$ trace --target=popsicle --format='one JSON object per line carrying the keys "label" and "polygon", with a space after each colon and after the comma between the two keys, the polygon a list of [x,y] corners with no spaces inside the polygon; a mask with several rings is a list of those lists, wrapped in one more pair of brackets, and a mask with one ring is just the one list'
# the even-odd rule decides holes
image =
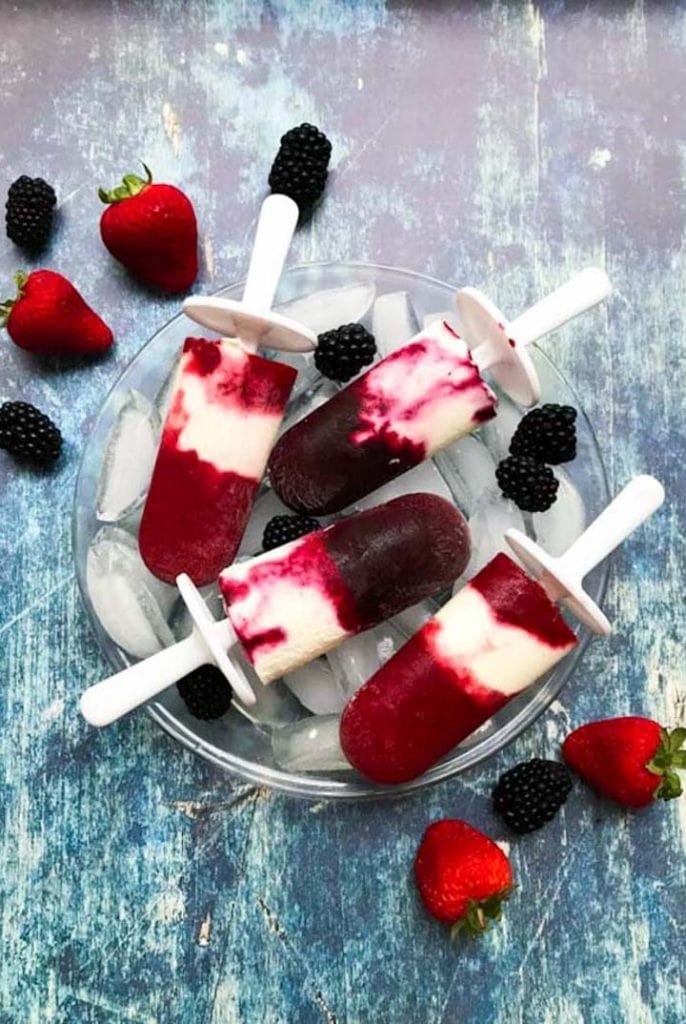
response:
{"label": "popsicle", "polygon": [[457,297],[464,337],[459,337],[448,324],[437,320],[288,430],[279,440],[271,453],[268,468],[272,486],[283,502],[294,510],[319,515],[340,511],[477,428],[482,423],[496,415],[497,398],[481,374],[488,369],[496,382],[521,404],[535,404],[540,394],[537,374],[525,347],[606,297],[611,289],[604,271],[589,267],[508,325],[490,301],[475,289],[462,289]]}
{"label": "popsicle", "polygon": [[303,350],[315,348],[317,338],[305,328],[269,311],[298,216],[296,204],[285,196],[272,195],[263,203],[242,304],[223,299],[198,297],[186,300],[184,309],[194,320],[230,336],[211,341],[190,337],[185,342],[140,527],[139,546],[145,564],[158,577],[170,583],[184,571],[199,585],[212,581],[236,553],[297,373],[291,366],[256,355],[257,345]]}
{"label": "popsicle", "polygon": [[463,516],[450,502],[433,494],[408,494],[344,519],[324,529],[225,569],[219,579],[229,618],[214,623],[193,584],[185,574],[176,581],[197,628],[191,637],[91,687],[81,698],[81,712],[92,725],[106,725],[155,696],[201,663],[216,662],[243,703],[254,703],[254,695],[231,648],[239,643],[260,678],[266,683],[330,650],[349,636],[369,628],[449,586],[463,570],[469,558],[469,532]]}
{"label": "popsicle", "polygon": [[505,535],[515,553],[539,579],[533,579],[505,554],[499,554],[399,650],[350,700],[341,718],[341,745],[348,759],[366,778],[385,784],[407,782],[423,773],[498,711],[504,704],[542,676],[574,648],[578,640],[554,604],[561,601],[595,632],[608,634],[610,623],[581,587],[584,576],[664,501],[663,487],[651,477],[636,477],[561,558],[552,558],[518,530],[510,530]]}

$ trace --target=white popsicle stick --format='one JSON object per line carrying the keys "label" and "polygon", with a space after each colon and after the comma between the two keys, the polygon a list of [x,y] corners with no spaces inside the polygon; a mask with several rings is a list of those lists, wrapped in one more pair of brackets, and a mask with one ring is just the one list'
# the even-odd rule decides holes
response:
{"label": "white popsicle stick", "polygon": [[297,224],[299,213],[297,204],[286,195],[274,194],[264,200],[259,218],[243,295],[243,301],[246,305],[261,308],[267,311],[271,308]]}
{"label": "white popsicle stick", "polygon": [[[99,727],[109,725],[162,692],[185,675],[202,665],[212,661],[204,639],[198,632],[194,632],[190,637],[101,681],[87,689],[80,698],[80,712],[91,725]],[[215,634],[217,641],[229,647],[233,641],[233,632],[227,619],[215,624]]]}
{"label": "white popsicle stick", "polygon": [[187,316],[224,337],[238,337],[248,351],[255,352],[259,346],[288,351],[312,351],[317,345],[316,335],[307,328],[293,320],[271,311],[271,307],[285,263],[299,215],[298,205],[286,195],[273,194],[265,199],[261,208],[242,301],[213,297],[193,296],[185,299],[183,307]]}
{"label": "white popsicle stick", "polygon": [[599,268],[586,268],[533,306],[513,321],[508,322],[500,310],[479,289],[467,288],[458,290],[456,302],[465,339],[480,370],[488,370],[506,393],[521,405],[531,406],[540,399],[540,384],[536,370],[526,350],[527,346],[604,300],[611,293],[611,284],[605,272]]}
{"label": "white popsicle stick", "polygon": [[221,671],[240,700],[247,706],[252,706],[257,702],[252,688],[237,662],[231,659],[228,652],[230,646],[234,646],[238,642],[234,631],[228,620],[224,620],[231,634],[231,643],[227,645],[224,633],[216,630],[216,623],[197,588],[189,576],[185,573],[179,575],[176,580],[178,589],[197,630],[203,638],[215,664]]}
{"label": "white popsicle stick", "polygon": [[212,663],[218,667],[239,699],[248,706],[254,705],[256,700],[253,690],[237,662],[230,657],[229,651],[237,642],[236,634],[229,620],[214,621],[196,587],[185,573],[176,580],[182,598],[194,622],[195,630],[190,637],[92,686],[83,693],[80,702],[81,713],[90,724],[99,727],[111,724],[126,714],[158,695],[185,675],[204,664]]}
{"label": "white popsicle stick", "polygon": [[633,478],[562,556],[552,557],[533,541],[521,532],[513,529],[507,531],[505,536],[510,546],[526,567],[538,580],[552,600],[561,601],[586,625],[595,632],[607,635],[611,632],[611,626],[607,618],[584,590],[582,584],[586,575],[602,561],[663,504],[664,489],[657,479],[647,475],[640,475]]}

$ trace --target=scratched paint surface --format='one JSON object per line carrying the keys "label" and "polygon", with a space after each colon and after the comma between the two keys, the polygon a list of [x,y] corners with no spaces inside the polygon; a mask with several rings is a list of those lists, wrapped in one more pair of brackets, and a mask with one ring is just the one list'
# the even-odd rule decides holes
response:
{"label": "scratched paint surface", "polygon": [[[489,1024],[681,1024],[686,1018],[683,978],[686,803],[626,816],[577,787],[560,817],[542,833],[510,844],[519,887],[500,926],[478,944],[453,947],[417,905],[409,869],[421,830],[431,818],[456,814],[507,840],[489,807],[488,792],[499,770],[526,756],[551,754],[569,727],[595,715],[631,712],[684,720],[683,655],[685,571],[686,255],[686,7],[676,3],[470,3],[297,0],[84,3],[0,3],[0,166],[3,189],[20,173],[43,174],[60,190],[60,225],[45,264],[65,271],[108,319],[118,339],[113,355],[92,366],[39,362],[1,342],[0,397],[32,399],[60,422],[69,443],[59,472],[39,477],[0,461],[0,794],[1,1024],[345,1024],[451,1024],[460,1020]],[[79,602],[70,557],[70,511],[79,451],[106,392],[145,340],[178,309],[178,300],[149,297],[109,260],[98,239],[96,185],[111,184],[140,157],[191,194],[200,218],[204,259],[199,286],[207,290],[241,276],[269,163],[282,130],[306,118],[323,125],[334,142],[336,168],[327,200],[294,244],[293,260],[352,258],[409,267],[452,282],[485,286],[512,312],[585,263],[603,263],[617,286],[608,309],[569,328],[554,357],[582,393],[603,446],[613,488],[641,469],[654,471],[668,487],[670,505],[614,559],[607,609],[617,626],[610,641],[593,645],[562,701],[496,760],[414,799],[355,806],[313,805],[237,784],[180,749],[141,714],[98,734],[76,715],[77,694],[106,671]],[[5,240],[0,265],[5,292],[16,265],[27,265]]]}

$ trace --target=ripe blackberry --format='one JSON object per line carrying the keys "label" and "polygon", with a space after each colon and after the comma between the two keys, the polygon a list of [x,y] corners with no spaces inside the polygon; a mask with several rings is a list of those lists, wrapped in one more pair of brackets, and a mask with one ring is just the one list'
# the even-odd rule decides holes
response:
{"label": "ripe blackberry", "polygon": [[18,460],[34,463],[38,465],[47,465],[58,459],[62,446],[62,436],[60,431],[50,418],[31,404],[23,402],[4,402],[0,408],[0,449],[5,449]]}
{"label": "ripe blackberry", "polygon": [[322,167],[327,169],[332,150],[331,143],[323,132],[313,125],[308,123],[303,123],[291,129],[282,136],[280,142],[280,148],[284,151],[291,153],[300,153],[305,152]]}
{"label": "ripe blackberry", "polygon": [[328,164],[331,152],[331,144],[324,134],[312,125],[305,123],[289,131],[282,137],[280,147],[271,169],[268,181],[272,192],[288,195],[298,204],[301,213],[311,207],[323,194],[328,174]]}
{"label": "ripe blackberry", "polygon": [[264,531],[262,545],[265,552],[297,539],[302,536],[319,529],[320,525],[317,520],[309,516],[283,514],[272,517],[267,524]]}
{"label": "ripe blackberry", "polygon": [[335,381],[346,382],[354,376],[365,366],[373,361],[376,350],[375,338],[361,324],[351,323],[323,333],[319,335],[314,357],[315,364],[322,374]]}
{"label": "ripe blackberry", "polygon": [[512,455],[502,460],[496,470],[496,477],[501,490],[505,497],[513,500],[521,510],[531,512],[543,512],[552,506],[556,499],[559,482],[549,467],[528,456],[516,456]]}
{"label": "ripe blackberry", "polygon": [[41,178],[32,179],[23,174],[10,186],[6,203],[6,229],[8,237],[17,245],[29,250],[38,250],[44,246],[48,239],[52,228],[54,208],[56,204],[56,195],[54,189]]}
{"label": "ripe blackberry", "polygon": [[571,777],[566,767],[558,762],[541,759],[534,759],[517,765],[503,774],[498,781],[493,791],[493,801],[494,809],[514,831],[523,834],[539,829],[554,817],[566,800],[571,788]]}
{"label": "ripe blackberry", "polygon": [[512,455],[530,456],[541,462],[555,464],[570,461],[576,457],[576,432],[575,421],[578,413],[572,406],[549,403],[528,413],[520,422],[511,440],[509,450]]}
{"label": "ripe blackberry", "polygon": [[215,665],[207,664],[199,667],[182,678],[177,685],[178,691],[190,714],[199,720],[211,720],[219,718],[229,709],[232,699],[232,690],[221,672]]}

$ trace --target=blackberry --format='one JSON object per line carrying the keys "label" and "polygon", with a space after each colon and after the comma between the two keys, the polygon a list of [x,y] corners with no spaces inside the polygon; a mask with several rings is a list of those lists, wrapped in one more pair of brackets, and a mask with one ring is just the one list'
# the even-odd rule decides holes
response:
{"label": "blackberry", "polygon": [[303,515],[295,515],[281,514],[270,519],[265,528],[262,542],[263,550],[268,551],[297,539],[302,536],[319,529],[320,525],[316,519]]}
{"label": "blackberry", "polygon": [[335,381],[346,382],[354,376],[365,366],[373,361],[376,350],[375,338],[361,324],[351,323],[323,333],[319,335],[314,357],[315,364],[322,374]]}
{"label": "blackberry", "polygon": [[550,468],[529,456],[516,456],[512,455],[500,461],[496,471],[496,477],[501,490],[505,497],[513,500],[521,510],[531,512],[543,512],[550,508],[556,499],[559,482]]}
{"label": "blackberry", "polygon": [[549,403],[528,413],[520,422],[511,440],[509,450],[512,455],[530,456],[541,462],[557,464],[573,460],[576,455],[576,432],[575,421],[578,413],[572,406]]}
{"label": "blackberry", "polygon": [[282,136],[280,142],[280,150],[291,153],[306,153],[323,168],[327,169],[332,150],[331,143],[323,132],[313,125],[308,123],[304,123],[291,129]]}
{"label": "blackberry", "polygon": [[18,460],[46,466],[58,459],[62,448],[62,436],[60,431],[50,418],[31,404],[23,402],[4,402],[0,408],[0,449],[5,449]]}
{"label": "blackberry", "polygon": [[51,233],[56,196],[54,189],[41,178],[32,179],[23,174],[10,186],[6,203],[6,229],[8,237],[17,245],[29,250],[38,250],[44,246]]}
{"label": "blackberry", "polygon": [[517,765],[503,774],[498,781],[493,791],[493,805],[495,810],[514,831],[523,834],[539,829],[553,818],[566,800],[571,788],[571,779],[567,768],[559,762],[541,759],[534,759]]}
{"label": "blackberry", "polygon": [[229,709],[232,699],[232,691],[223,674],[215,665],[207,664],[199,667],[182,678],[177,685],[178,691],[190,714],[197,719],[206,720],[211,720],[219,718]]}
{"label": "blackberry", "polygon": [[323,193],[328,175],[328,165],[331,152],[331,144],[324,134],[312,125],[305,123],[282,135],[280,147],[271,169],[268,181],[272,192],[286,195],[293,199],[299,206],[301,213],[313,206]]}

